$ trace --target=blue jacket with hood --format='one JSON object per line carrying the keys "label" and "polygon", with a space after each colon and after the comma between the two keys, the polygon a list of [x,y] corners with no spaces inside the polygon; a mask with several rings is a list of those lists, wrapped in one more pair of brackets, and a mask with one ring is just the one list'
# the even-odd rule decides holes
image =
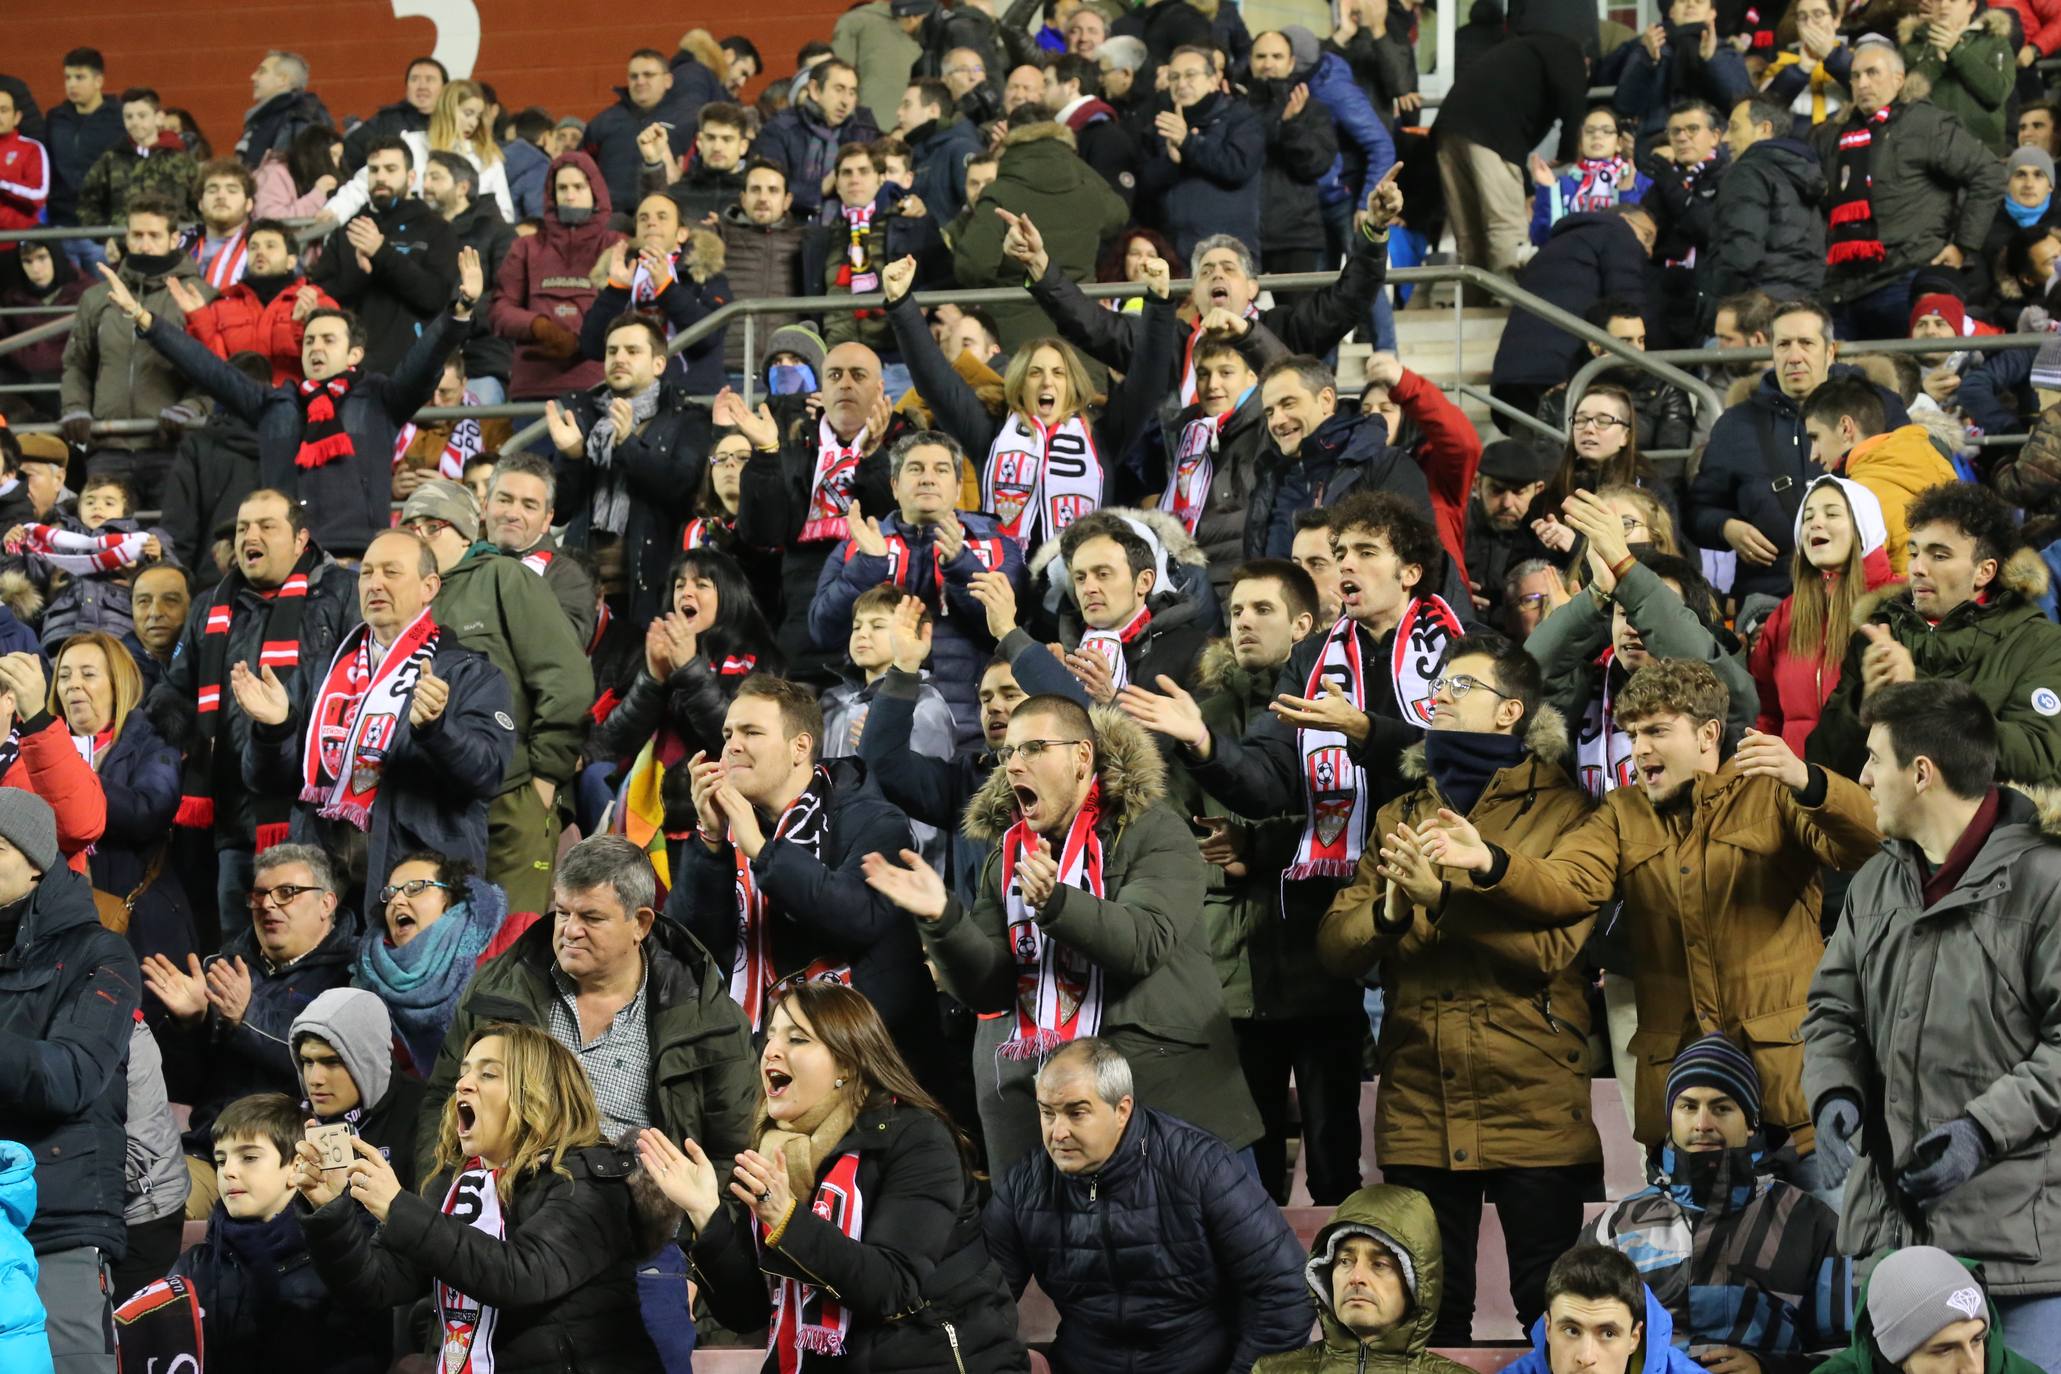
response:
{"label": "blue jacket with hood", "polygon": [[45,1332],[46,1314],[37,1290],[39,1267],[25,1232],[37,1208],[35,1159],[28,1147],[12,1140],[0,1140],[0,1366],[17,1374],[49,1374],[53,1367]]}
{"label": "blue jacket with hood", "polygon": [[[1673,1344],[1673,1325],[1671,1316],[1650,1289],[1642,1285],[1645,1296],[1643,1355],[1638,1374],[1704,1374],[1703,1366]],[[1547,1346],[1547,1316],[1534,1321],[1531,1332],[1533,1349],[1505,1369],[1505,1374],[1553,1374]]]}

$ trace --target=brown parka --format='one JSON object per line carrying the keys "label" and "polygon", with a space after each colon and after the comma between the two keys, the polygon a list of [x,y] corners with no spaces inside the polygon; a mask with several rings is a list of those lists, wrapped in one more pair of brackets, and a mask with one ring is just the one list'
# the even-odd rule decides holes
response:
{"label": "brown parka", "polygon": [[[1351,883],[1337,895],[1318,928],[1320,962],[1340,977],[1358,976],[1379,962],[1387,1008],[1377,1051],[1380,1080],[1374,1125],[1377,1163],[1463,1170],[1600,1163],[1602,1147],[1590,1112],[1589,1014],[1577,958],[1595,920],[1586,910],[1555,926],[1530,920],[1462,880],[1451,884],[1436,910],[1413,907],[1379,875],[1379,844],[1371,837]],[[1526,732],[1526,757],[1494,774],[1467,816],[1487,841],[1515,852],[1542,857],[1591,810],[1590,797],[1564,770],[1570,748],[1564,718],[1543,707]],[[1374,836],[1429,823],[1447,803],[1426,773],[1422,744],[1404,753],[1399,766],[1419,784],[1378,810]]]}
{"label": "brown parka", "polygon": [[1573,919],[1618,895],[1632,953],[1639,1024],[1629,1047],[1635,1064],[1635,1138],[1652,1148],[1669,1134],[1664,1083],[1679,1047],[1707,1033],[1724,1033],[1749,1048],[1763,1086],[1763,1118],[1787,1129],[1800,1153],[1812,1149],[1811,1115],[1801,1087],[1803,1055],[1800,1033],[1811,978],[1822,954],[1820,865],[1855,871],[1877,852],[1880,842],[1868,793],[1849,778],[1813,766],[1811,789],[1824,788],[1818,806],[1806,806],[1796,792],[1771,776],[1745,777],[1729,759],[1716,772],[1698,775],[1687,798],[1658,812],[1640,787],[1617,788],[1544,859],[1514,851],[1489,891],[1506,909],[1556,923]]}

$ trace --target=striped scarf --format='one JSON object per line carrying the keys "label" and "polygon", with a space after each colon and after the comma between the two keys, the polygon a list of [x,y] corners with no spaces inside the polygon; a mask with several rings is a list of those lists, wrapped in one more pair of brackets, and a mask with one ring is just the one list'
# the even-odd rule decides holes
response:
{"label": "striped scarf", "polygon": [[302,441],[293,461],[298,469],[311,469],[323,466],[338,459],[355,456],[355,445],[340,417],[340,404],[347,399],[359,376],[359,369],[352,368],[325,381],[304,378],[298,385],[297,394],[303,413]]}
{"label": "striped scarf", "polygon": [[1887,104],[1873,114],[1864,117],[1840,135],[1836,160],[1837,173],[1832,190],[1833,201],[1829,216],[1830,235],[1826,261],[1829,267],[1874,265],[1883,261],[1887,253],[1872,213],[1872,148],[1879,127],[1889,120],[1893,107]]}
{"label": "striped scarf", "polygon": [[114,571],[131,566],[140,560],[148,535],[140,531],[124,533],[112,530],[106,533],[76,532],[46,524],[32,524],[26,527],[25,548],[52,567],[76,576],[87,576]]}
{"label": "striped scarf", "polygon": [[247,222],[222,242],[212,258],[205,256],[209,241],[205,232],[200,233],[194,243],[190,255],[193,261],[201,265],[204,278],[218,293],[243,280],[247,272],[249,223]]}

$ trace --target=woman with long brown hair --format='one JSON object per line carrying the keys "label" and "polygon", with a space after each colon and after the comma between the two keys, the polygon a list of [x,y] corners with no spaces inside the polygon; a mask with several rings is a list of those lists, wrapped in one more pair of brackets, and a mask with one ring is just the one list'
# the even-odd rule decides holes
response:
{"label": "woman with long brown hair", "polygon": [[982,1374],[1029,1369],[1017,1338],[1014,1307],[986,1248],[963,1138],[934,1099],[916,1083],[871,1002],[841,982],[798,982],[783,994],[772,1015],[762,1056],[758,1147],[718,1164],[690,1138],[677,1147],[657,1129],[642,1132],[638,1152],[668,1198],[685,1210],[697,1233],[691,1256],[714,1316],[734,1331],[770,1327],[764,1370],[815,1374],[849,1368],[880,1374]]}
{"label": "woman with long brown hair", "polygon": [[1566,497],[1575,490],[1595,491],[1611,485],[1633,486],[1653,493],[1667,511],[1671,521],[1679,521],[1675,497],[1640,452],[1636,409],[1631,394],[1618,386],[1597,385],[1584,392],[1569,421],[1569,433],[1558,470],[1534,510],[1548,513],[1532,527],[1544,544],[1559,554],[1572,552],[1576,533],[1557,518]]}
{"label": "woman with long brown hair", "polygon": [[[602,1142],[600,1114],[582,1064],[547,1032],[532,1026],[489,1022],[470,1036],[452,1096],[443,1109],[430,1176],[421,1195],[406,1192],[379,1150],[352,1136],[347,1166],[327,1169],[315,1144],[299,1145],[292,1179],[309,1211],[301,1221],[315,1265],[333,1294],[371,1312],[434,1299],[439,1368],[491,1368],[498,1374],[658,1374],[661,1364],[641,1316],[636,1265],[670,1239],[679,1214],[634,1183],[635,1160]],[[377,1232],[354,1212],[360,1209],[378,1223]]]}
{"label": "woman with long brown hair", "polygon": [[1768,617],[1748,653],[1748,667],[1759,691],[1758,731],[1780,735],[1800,757],[1825,701],[1840,682],[1845,653],[1854,630],[1856,607],[1867,594],[1895,578],[1886,549],[1887,527],[1879,499],[1866,487],[1841,477],[1823,476],[1807,489],[1796,520],[1791,570],[1793,590]]}

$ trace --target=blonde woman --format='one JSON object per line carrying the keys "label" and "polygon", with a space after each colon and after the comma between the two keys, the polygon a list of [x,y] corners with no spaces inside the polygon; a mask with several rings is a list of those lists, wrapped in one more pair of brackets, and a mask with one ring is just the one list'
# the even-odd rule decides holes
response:
{"label": "blonde woman", "polygon": [[378,1149],[352,1136],[348,1166],[326,1169],[315,1145],[301,1143],[292,1180],[307,1210],[301,1221],[316,1268],[332,1293],[369,1312],[433,1299],[440,1368],[492,1369],[497,1374],[658,1374],[662,1366],[641,1317],[635,1269],[676,1231],[680,1215],[631,1177],[637,1161],[602,1143],[599,1111],[580,1061],[546,1032],[524,1024],[488,1023],[469,1037],[453,1094],[444,1106],[428,1182],[420,1195],[406,1192]]}
{"label": "blonde woman", "polygon": [[[447,83],[434,106],[428,131],[403,131],[399,136],[411,150],[412,188],[419,195],[424,168],[432,151],[451,151],[466,157],[480,174],[472,199],[476,203],[492,198],[508,224],[517,221],[509,191],[505,159],[484,123],[486,102],[479,85],[465,79]],[[369,180],[362,168],[324,204],[317,223],[344,224],[369,206]]]}

